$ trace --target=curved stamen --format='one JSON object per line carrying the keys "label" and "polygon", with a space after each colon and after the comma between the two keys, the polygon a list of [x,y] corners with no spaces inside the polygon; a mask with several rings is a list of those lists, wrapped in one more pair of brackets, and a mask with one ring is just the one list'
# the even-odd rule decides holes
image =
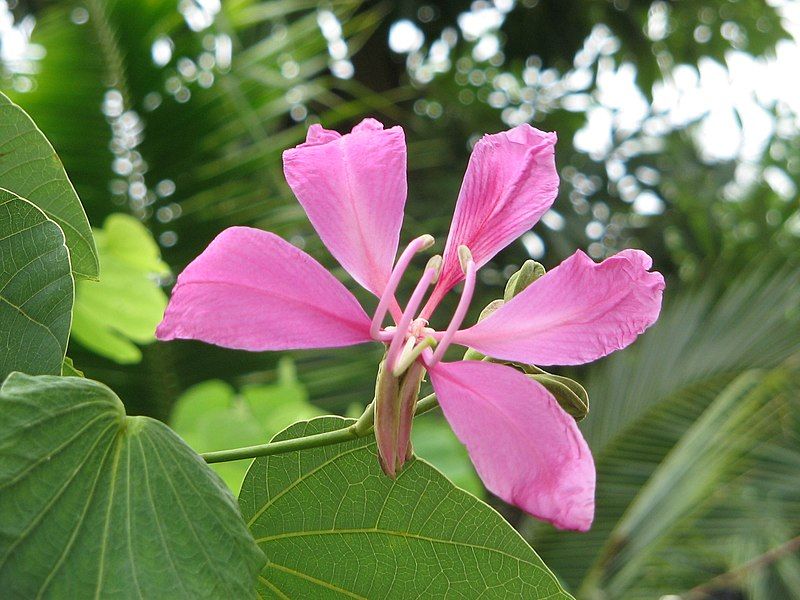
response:
{"label": "curved stamen", "polygon": [[380,335],[381,326],[388,311],[401,278],[408,266],[411,260],[416,253],[433,245],[434,239],[431,235],[425,234],[411,241],[401,255],[391,273],[385,289],[382,294],[372,320],[370,328],[370,334],[373,339],[380,341],[388,341]]}
{"label": "curved stamen", "polygon": [[386,363],[390,369],[394,369],[399,354],[405,339],[406,334],[413,318],[417,311],[428,288],[435,280],[438,275],[438,269],[434,266],[441,263],[434,260],[438,257],[433,257],[430,261],[409,300],[398,324],[387,354]]}
{"label": "curved stamen", "polygon": [[465,274],[465,281],[464,288],[450,323],[444,333],[439,340],[439,344],[431,357],[429,366],[433,366],[440,361],[451,342],[454,335],[461,325],[465,317],[474,292],[477,268],[471,254],[466,246],[460,246],[458,250],[460,262]]}

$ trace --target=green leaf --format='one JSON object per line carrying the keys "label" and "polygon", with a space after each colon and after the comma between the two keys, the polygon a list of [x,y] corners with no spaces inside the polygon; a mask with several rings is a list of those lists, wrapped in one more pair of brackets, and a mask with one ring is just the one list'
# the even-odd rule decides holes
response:
{"label": "green leaf", "polygon": [[98,257],[88,220],[78,197],[57,155],[47,139],[23,110],[0,92],[0,186],[11,191],[35,204],[60,226],[64,233],[71,257],[73,273],[77,276],[96,279],[99,271]]}
{"label": "green leaf", "polygon": [[[175,403],[170,423],[173,427],[193,449],[199,452],[206,452],[265,443],[277,433],[298,420],[309,419],[322,413],[309,402],[306,390],[296,379],[293,363],[288,359],[282,359],[278,367],[279,375],[278,383],[271,385],[251,385],[243,387],[240,395],[224,381],[212,380],[196,385],[185,392]],[[235,493],[240,489],[250,461],[217,462],[211,466]]]}
{"label": "green leaf", "polygon": [[0,382],[12,371],[20,371],[32,374],[59,374],[65,355],[70,327],[73,298],[73,281],[70,272],[70,260],[61,229],[33,204],[0,187]]}
{"label": "green leaf", "polygon": [[14,372],[0,389],[0,536],[0,590],[9,598],[244,598],[253,596],[253,581],[264,560],[242,521],[233,497],[222,482],[186,444],[163,423],[144,417],[126,417],[123,405],[111,389],[90,380],[72,377],[28,376]]}
{"label": "green leaf", "polygon": [[72,337],[86,348],[122,364],[140,362],[142,353],[133,342],[144,344],[154,341],[154,332],[166,308],[167,299],[156,278],[169,274],[169,267],[161,260],[159,250],[150,233],[140,221],[128,215],[114,214],[106,219],[103,230],[94,230],[102,268],[102,276],[99,282],[83,281],[77,282]]}
{"label": "green leaf", "polygon": [[[266,598],[552,598],[570,598],[536,554],[503,518],[487,505],[455,486],[426,462],[413,457],[394,481],[384,476],[378,464],[374,439],[370,436],[345,443],[256,459],[248,472],[239,497],[243,515],[258,543],[270,559],[259,577],[259,594]],[[294,425],[274,438],[282,440],[335,430],[354,422],[336,417],[324,417]]]}

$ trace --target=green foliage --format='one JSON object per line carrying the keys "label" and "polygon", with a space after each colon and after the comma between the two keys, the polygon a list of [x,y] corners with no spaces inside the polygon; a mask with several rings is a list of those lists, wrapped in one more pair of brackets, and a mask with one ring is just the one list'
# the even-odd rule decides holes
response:
{"label": "green foliage", "polygon": [[[428,597],[447,598],[569,598],[535,553],[493,509],[456,487],[424,461],[412,458],[395,481],[384,476],[378,464],[373,436],[336,445],[256,459],[249,470],[239,497],[242,513],[257,542],[269,558],[259,578],[259,595],[271,598],[301,597],[318,598]],[[296,424],[275,437],[275,441],[340,429],[353,421],[329,417]]]}
{"label": "green foliage", "polygon": [[[702,384],[678,395],[615,445],[603,462],[601,476],[608,484],[602,492],[608,507],[623,508],[611,496],[632,473],[646,473],[656,455],[661,460],[619,517],[602,551],[584,579],[581,590],[589,597],[599,589],[613,598],[647,599],[669,591],[682,591],[711,579],[710,574],[722,574],[796,536],[800,527],[800,492],[790,483],[800,463],[797,411],[800,406],[800,375],[782,367],[769,372],[747,371],[727,385]],[[764,572],[776,574],[782,592],[773,591],[773,595],[750,595],[751,599],[797,598],[793,583],[800,574],[795,563],[785,561],[769,561],[759,569],[734,580],[735,585],[764,576]],[[664,556],[671,557],[672,566],[664,566]],[[749,545],[746,554],[739,550]],[[641,451],[647,446],[649,456]]]}
{"label": "green foliage", "polygon": [[39,208],[63,230],[70,253],[73,273],[77,276],[96,279],[98,275],[98,259],[88,220],[76,193],[64,170],[60,160],[44,135],[22,109],[0,92],[0,186],[28,200]]}
{"label": "green foliage", "polygon": [[[208,381],[191,387],[176,401],[171,418],[171,425],[193,449],[199,452],[205,452],[265,443],[276,434],[298,420],[308,419],[320,415],[321,411],[309,403],[306,390],[297,380],[292,362],[285,358],[280,364],[278,381],[272,385],[245,385],[239,394],[227,383],[217,380]],[[210,465],[231,489],[238,492],[251,461],[236,461]]]}
{"label": "green foliage", "polygon": [[33,374],[59,374],[64,360],[69,333],[73,300],[73,281],[70,271],[70,260],[61,228],[32,203],[0,187],[0,382],[12,371],[21,371]]}
{"label": "green foliage", "polygon": [[161,259],[158,247],[147,228],[135,218],[121,214],[113,214],[107,218],[102,230],[94,230],[103,275],[99,282],[82,281],[77,283],[72,332],[72,337],[86,348],[120,363],[131,363],[141,361],[141,353],[134,343],[145,344],[154,341],[155,328],[161,319],[167,302],[166,296],[159,286],[157,278],[170,274],[169,268]]}
{"label": "green foliage", "polygon": [[0,388],[0,532],[0,588],[5,598],[51,597],[56,598],[253,598],[253,581],[264,560],[243,524],[235,500],[219,478],[167,426],[146,417],[126,417],[122,402],[104,385],[78,377],[33,377],[13,373]]}

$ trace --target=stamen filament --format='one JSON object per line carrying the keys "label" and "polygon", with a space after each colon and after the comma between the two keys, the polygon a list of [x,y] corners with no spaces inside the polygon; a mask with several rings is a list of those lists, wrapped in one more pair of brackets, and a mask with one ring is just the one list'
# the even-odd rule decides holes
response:
{"label": "stamen filament", "polygon": [[427,268],[414,290],[411,297],[408,302],[395,332],[394,338],[391,343],[387,355],[386,364],[393,370],[409,327],[413,318],[416,313],[429,286],[437,275],[436,269],[431,268]]}
{"label": "stamen filament", "polygon": [[[428,336],[415,346],[412,344],[410,350],[408,343],[398,359],[397,363],[393,370],[392,374],[396,377],[400,377],[426,349],[437,345],[437,341],[432,336]],[[409,341],[415,341],[411,337]]]}
{"label": "stamen filament", "polygon": [[[451,342],[453,337],[460,327],[465,317],[474,292],[476,280],[476,273],[477,269],[475,263],[470,256],[465,256],[465,281],[464,288],[450,323],[444,333],[441,337],[438,345],[431,359],[429,366],[433,366],[440,361]],[[462,254],[459,248],[459,254]]]}
{"label": "stamen filament", "polygon": [[380,298],[370,326],[370,334],[373,339],[381,341],[385,341],[380,334],[381,326],[393,299],[398,286],[399,282],[413,257],[416,253],[433,245],[434,239],[431,235],[426,234],[412,240],[403,252],[393,268],[386,286]]}

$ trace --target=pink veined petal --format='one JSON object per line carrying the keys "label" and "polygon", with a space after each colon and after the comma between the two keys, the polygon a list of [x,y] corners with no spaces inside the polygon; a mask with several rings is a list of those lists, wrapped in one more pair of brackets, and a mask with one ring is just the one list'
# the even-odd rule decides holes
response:
{"label": "pink veined petal", "polygon": [[309,255],[272,233],[246,227],[232,227],[219,234],[204,251],[180,275],[156,335],[159,340],[194,339],[226,347],[253,351],[337,347],[370,341],[370,320],[352,294],[334,277]]}
{"label": "pink veined petal", "polygon": [[647,271],[652,265],[651,257],[639,250],[625,250],[597,264],[580,250],[486,318],[471,327],[456,334],[454,341],[496,358],[538,365],[570,365],[590,362],[629,345],[656,320],[659,315],[665,283],[661,273]]}
{"label": "pink veined petal", "polygon": [[595,470],[591,453],[574,420],[558,404],[553,396],[541,385],[511,367],[480,361],[461,361],[452,363],[437,363],[430,372],[431,381],[441,407],[454,432],[466,447],[480,477],[490,492],[536,517],[550,522],[562,529],[588,530],[593,520],[594,508]]}
{"label": "pink veined petal", "polygon": [[482,137],[474,147],[460,191],[443,256],[444,260],[441,275],[425,313],[429,315],[444,295],[464,277],[458,261],[457,249],[461,245],[467,245],[478,267],[483,266],[498,252],[533,226],[550,207],[556,198],[559,181],[554,158],[556,134],[543,132],[524,123],[508,131]]}
{"label": "pink veined petal", "polygon": [[379,296],[387,283],[397,251],[407,190],[406,173],[406,149],[404,132],[399,126],[384,130],[382,124],[373,119],[366,119],[344,136],[312,124],[305,143],[284,152],[283,157],[285,177],[320,237],[337,260],[362,286]]}

